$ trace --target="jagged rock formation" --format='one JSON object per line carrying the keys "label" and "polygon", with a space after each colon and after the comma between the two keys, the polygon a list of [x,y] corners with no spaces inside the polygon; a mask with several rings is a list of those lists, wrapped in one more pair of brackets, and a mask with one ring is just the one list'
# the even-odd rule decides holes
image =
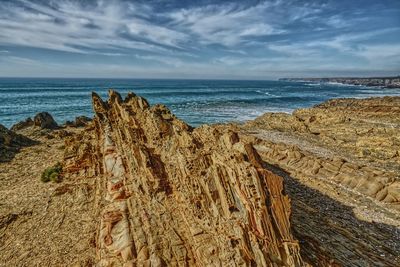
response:
{"label": "jagged rock formation", "polygon": [[400,167],[400,97],[388,97],[386,98],[374,98],[362,100],[352,99],[335,99],[308,109],[302,109],[295,111],[293,115],[285,114],[266,114],[247,124],[245,128],[254,130],[259,138],[257,146],[259,151],[267,161],[278,165],[296,176],[317,178],[332,181],[389,205],[394,208],[400,209],[400,179],[399,175]]}
{"label": "jagged rock formation", "polygon": [[110,91],[109,99],[106,103],[93,93],[93,104],[96,115],[93,122],[80,134],[66,142],[64,169],[67,180],[96,179],[96,196],[99,215],[96,244],[98,266],[187,266],[237,266],[305,266],[299,254],[299,245],[291,234],[289,218],[290,212],[290,199],[283,194],[282,178],[263,168],[261,159],[251,144],[243,141],[236,132],[226,128],[205,126],[195,129],[174,117],[165,106],[158,105],[150,107],[146,100],[131,93],[124,100],[115,91]]}
{"label": "jagged rock formation", "polygon": [[4,162],[8,161],[18,152],[20,148],[26,146],[32,145],[36,142],[24,136],[13,132],[13,131],[9,130],[4,126],[0,124],[0,162]]}

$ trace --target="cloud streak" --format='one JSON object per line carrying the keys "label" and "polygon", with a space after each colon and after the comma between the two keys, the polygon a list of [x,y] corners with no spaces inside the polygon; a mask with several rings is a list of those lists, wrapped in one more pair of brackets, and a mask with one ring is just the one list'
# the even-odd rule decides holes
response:
{"label": "cloud streak", "polygon": [[191,33],[198,39],[200,43],[209,44],[220,44],[229,47],[237,45],[247,41],[245,40],[250,37],[265,36],[284,33],[285,31],[278,26],[273,25],[264,20],[268,8],[274,6],[271,3],[265,2],[257,6],[244,7],[237,4],[217,5],[210,5],[203,7],[197,7],[189,9],[182,9],[172,13],[168,16],[173,19],[173,24],[179,28]]}
{"label": "cloud streak", "polygon": [[156,25],[147,22],[136,16],[133,11],[137,12],[143,9],[142,7],[134,7],[123,2],[99,1],[93,6],[85,7],[77,2],[67,1],[60,1],[50,6],[41,5],[30,1],[20,1],[21,5],[10,3],[1,7],[2,15],[0,15],[0,26],[2,30],[0,34],[0,43],[27,46],[57,50],[65,52],[82,53],[93,53],[93,49],[104,50],[117,50],[122,48],[161,52],[167,51],[169,47],[177,47],[180,39],[184,38],[184,34]]}

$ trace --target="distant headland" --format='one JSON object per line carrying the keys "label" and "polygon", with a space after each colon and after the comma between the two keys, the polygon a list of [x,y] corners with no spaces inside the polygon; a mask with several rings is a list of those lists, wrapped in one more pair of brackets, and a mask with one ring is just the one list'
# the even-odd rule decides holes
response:
{"label": "distant headland", "polygon": [[335,83],[354,85],[371,86],[389,88],[400,88],[400,75],[395,77],[342,77],[320,78],[282,78],[278,80],[283,81],[307,81],[314,82]]}

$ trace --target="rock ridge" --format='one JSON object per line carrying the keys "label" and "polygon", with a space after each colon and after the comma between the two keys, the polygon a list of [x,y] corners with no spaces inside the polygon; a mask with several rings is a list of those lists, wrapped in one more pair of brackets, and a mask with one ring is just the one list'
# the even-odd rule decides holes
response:
{"label": "rock ridge", "polygon": [[281,177],[263,168],[263,162],[251,143],[243,140],[235,130],[226,127],[204,126],[195,129],[178,119],[163,105],[150,106],[146,100],[130,92],[124,100],[116,91],[109,90],[109,101],[104,102],[95,92],[92,97],[95,116],[82,133],[74,136],[66,141],[64,164],[65,175],[69,180],[95,179],[96,200],[99,216],[96,238],[96,258],[98,266],[228,266],[233,265],[246,266],[250,265],[265,266],[306,266],[300,255],[300,246],[291,233],[290,220],[290,200],[283,192],[283,181]]}

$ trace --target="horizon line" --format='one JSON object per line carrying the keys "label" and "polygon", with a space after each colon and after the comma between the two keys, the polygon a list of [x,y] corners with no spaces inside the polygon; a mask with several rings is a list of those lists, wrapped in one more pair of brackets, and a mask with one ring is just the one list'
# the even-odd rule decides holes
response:
{"label": "horizon line", "polygon": [[400,74],[396,75],[368,76],[315,76],[305,77],[307,76],[300,77],[298,76],[294,77],[290,77],[266,78],[265,79],[261,78],[236,78],[238,79],[232,78],[160,78],[162,77],[147,78],[143,77],[143,78],[134,77],[136,78],[128,77],[71,77],[73,76],[65,77],[57,77],[35,76],[0,76],[0,79],[89,79],[87,80],[94,79],[101,79],[108,80],[106,79],[121,80],[207,80],[234,81],[278,81],[281,79],[323,79],[346,78],[357,78],[364,79],[395,78],[400,78]]}
{"label": "horizon line", "polygon": [[282,78],[272,78],[267,79],[248,78],[250,79],[240,78],[237,79],[233,78],[139,78],[117,77],[54,77],[38,76],[33,77],[25,76],[26,77],[20,76],[12,76],[8,77],[4,76],[0,76],[0,79],[102,79],[107,80],[105,79],[126,80],[215,80],[228,81],[232,80],[239,81],[277,81]]}

